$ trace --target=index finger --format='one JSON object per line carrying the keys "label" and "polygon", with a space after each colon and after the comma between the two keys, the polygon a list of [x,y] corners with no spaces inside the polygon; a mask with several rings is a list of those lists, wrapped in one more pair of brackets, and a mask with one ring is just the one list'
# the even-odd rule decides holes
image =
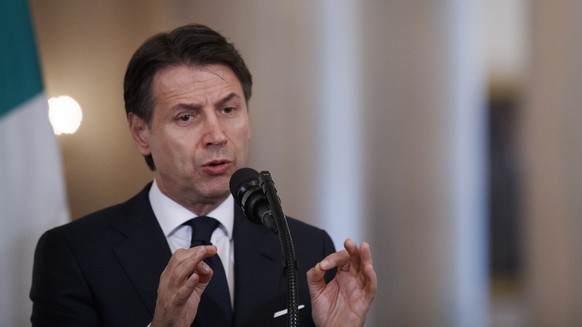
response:
{"label": "index finger", "polygon": [[205,258],[215,255],[217,251],[216,246],[199,246],[187,249],[178,249],[171,258],[166,268],[171,275],[180,279],[186,279],[194,273],[196,268]]}
{"label": "index finger", "polygon": [[319,264],[323,270],[329,270],[339,266],[341,270],[346,271],[351,270],[358,273],[362,268],[372,264],[371,252],[368,243],[363,243],[359,248],[351,239],[347,239],[344,243],[345,250],[330,254]]}

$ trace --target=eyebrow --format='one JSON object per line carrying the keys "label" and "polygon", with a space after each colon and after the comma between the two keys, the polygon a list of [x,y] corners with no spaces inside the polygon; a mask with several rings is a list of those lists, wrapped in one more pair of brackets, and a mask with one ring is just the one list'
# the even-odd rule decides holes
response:
{"label": "eyebrow", "polygon": [[[184,103],[178,103],[178,104],[174,106],[174,108],[183,109],[195,110],[199,110],[202,109],[202,105],[198,104]],[[218,106],[222,106],[228,102],[234,99],[240,98],[240,95],[234,92],[232,92],[227,95],[221,99],[215,104]]]}
{"label": "eyebrow", "polygon": [[231,92],[233,93],[230,93],[217,102],[218,106],[221,106],[230,101],[237,98],[241,98],[240,97],[237,93]]}

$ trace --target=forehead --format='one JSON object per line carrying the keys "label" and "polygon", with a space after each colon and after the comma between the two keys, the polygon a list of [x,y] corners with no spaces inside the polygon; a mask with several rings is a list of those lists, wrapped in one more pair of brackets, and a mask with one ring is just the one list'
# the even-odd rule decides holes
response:
{"label": "forehead", "polygon": [[159,71],[155,76],[153,82],[153,96],[158,100],[169,97],[178,97],[189,94],[205,95],[209,93],[232,92],[238,93],[243,96],[242,89],[242,85],[232,70],[228,66],[217,64],[209,65],[180,65],[167,67]]}

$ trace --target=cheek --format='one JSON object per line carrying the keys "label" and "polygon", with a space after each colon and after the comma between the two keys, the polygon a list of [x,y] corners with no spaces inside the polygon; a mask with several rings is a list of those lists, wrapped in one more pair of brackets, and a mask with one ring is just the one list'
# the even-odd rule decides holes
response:
{"label": "cheek", "polygon": [[250,125],[248,120],[248,116],[237,121],[235,124],[231,125],[231,130],[235,133],[238,140],[242,140],[247,141],[249,140],[251,136]]}
{"label": "cheek", "polygon": [[241,165],[245,165],[246,163],[247,158],[249,149],[251,133],[249,128],[245,128],[247,129],[242,130],[238,136],[237,142],[238,159],[240,160],[239,164]]}
{"label": "cheek", "polygon": [[175,165],[184,160],[184,156],[188,152],[186,148],[187,142],[179,142],[180,138],[165,137],[163,138],[158,138],[155,142],[151,144],[151,148],[152,154],[157,161],[162,161],[170,165]]}
{"label": "cheek", "polygon": [[239,147],[243,150],[247,148],[251,137],[251,133],[248,124],[244,124],[244,125],[241,124],[235,131],[234,136],[237,143]]}

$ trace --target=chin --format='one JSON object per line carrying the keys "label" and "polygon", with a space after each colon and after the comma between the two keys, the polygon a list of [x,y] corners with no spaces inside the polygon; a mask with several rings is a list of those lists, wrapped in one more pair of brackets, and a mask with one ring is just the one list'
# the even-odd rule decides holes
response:
{"label": "chin", "polygon": [[219,198],[224,197],[224,198],[230,195],[229,180],[228,178],[225,182],[214,183],[218,181],[214,181],[208,185],[207,192],[207,193],[210,197]]}

